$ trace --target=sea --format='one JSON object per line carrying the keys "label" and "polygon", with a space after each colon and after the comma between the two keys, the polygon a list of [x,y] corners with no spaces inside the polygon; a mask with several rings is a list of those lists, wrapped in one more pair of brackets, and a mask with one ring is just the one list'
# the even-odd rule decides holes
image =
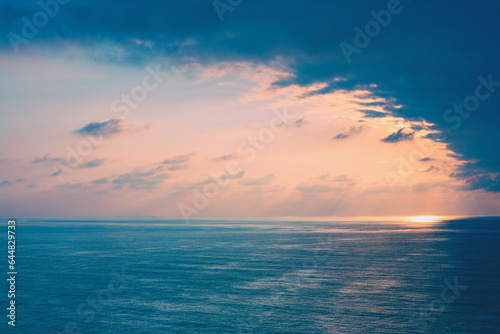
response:
{"label": "sea", "polygon": [[[1,333],[120,333],[393,333],[500,333],[500,219],[495,217],[417,222],[405,219],[348,220],[336,219],[209,219],[193,221],[148,219],[94,220],[52,220],[18,219],[16,223],[15,276],[15,326],[9,325],[9,281],[2,280]],[[4,276],[9,279],[6,223],[0,232]]]}

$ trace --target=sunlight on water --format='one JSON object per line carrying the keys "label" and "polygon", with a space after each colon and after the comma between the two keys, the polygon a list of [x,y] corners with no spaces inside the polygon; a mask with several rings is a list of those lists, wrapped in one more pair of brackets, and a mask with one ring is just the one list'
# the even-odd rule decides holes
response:
{"label": "sunlight on water", "polygon": [[441,221],[445,217],[440,216],[424,215],[420,216],[411,216],[407,218],[410,222],[417,223],[433,223]]}

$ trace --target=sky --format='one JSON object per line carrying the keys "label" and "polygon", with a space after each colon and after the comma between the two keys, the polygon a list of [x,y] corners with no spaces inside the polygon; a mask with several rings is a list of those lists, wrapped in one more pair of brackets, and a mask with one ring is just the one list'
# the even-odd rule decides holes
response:
{"label": "sky", "polygon": [[191,219],[206,217],[329,216],[500,215],[500,111],[500,30],[498,1],[307,1],[200,0],[196,1],[89,1],[67,0],[18,1],[0,0],[0,212],[7,217],[180,217]]}

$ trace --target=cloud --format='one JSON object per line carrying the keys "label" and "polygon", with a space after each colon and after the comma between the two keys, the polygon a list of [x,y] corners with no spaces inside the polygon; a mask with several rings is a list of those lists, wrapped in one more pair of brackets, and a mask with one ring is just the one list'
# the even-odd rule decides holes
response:
{"label": "cloud", "polygon": [[45,154],[44,156],[40,158],[41,157],[36,157],[33,161],[32,159],[32,163],[43,163],[49,161],[49,154]]}
{"label": "cloud", "polygon": [[[306,86],[319,83],[326,86],[315,94],[327,94],[335,90],[367,87],[381,96],[395,98],[403,107],[390,112],[408,119],[420,117],[445,129],[455,125],[442,115],[456,103],[462,103],[474,90],[479,75],[486,77],[491,73],[495,82],[500,80],[498,57],[500,47],[490,42],[500,38],[500,24],[497,15],[500,5],[497,1],[483,1],[480,6],[473,2],[462,1],[452,8],[445,2],[423,2],[404,13],[406,24],[373,38],[377,41],[351,56],[352,64],[348,63],[339,45],[340,41],[353,45],[355,33],[352,28],[367,21],[370,11],[375,10],[373,1],[365,0],[349,2],[323,1],[319,6],[311,6],[305,1],[293,1],[284,6],[279,2],[267,2],[264,11],[261,2],[247,2],[244,10],[224,13],[225,18],[236,15],[238,19],[228,19],[222,24],[213,9],[212,1],[197,1],[196,5],[186,2],[158,1],[121,6],[118,0],[76,2],[58,13],[57,20],[50,21],[51,29],[41,29],[39,34],[26,45],[19,45],[20,52],[28,48],[31,53],[43,53],[52,47],[55,52],[65,52],[61,45],[72,45],[72,49],[97,62],[141,68],[162,58],[174,65],[195,63],[207,66],[220,62],[241,61],[264,64],[270,64],[279,57],[284,58],[289,75],[274,84],[281,87]],[[452,150],[463,155],[466,160],[490,160],[497,154],[493,143],[500,142],[500,134],[497,130],[500,119],[500,113],[496,112],[500,103],[500,95],[497,91],[486,100],[480,103],[480,111],[465,119],[456,113],[450,115],[460,120],[459,129],[450,133],[446,140]],[[10,1],[1,6],[0,14],[3,23],[0,27],[2,36],[21,31],[23,16],[30,17],[40,8],[30,7],[19,1]],[[8,55],[14,52],[8,37],[0,40],[0,52]],[[114,20],[92,20],[92,17],[104,17],[117,8],[119,12]],[[367,108],[385,105],[377,100],[365,104]],[[488,172],[500,172],[500,166],[488,167]],[[267,25],[256,25],[256,16]],[[369,113],[367,117],[380,115]],[[344,134],[337,139],[349,137]],[[425,25],[421,24],[425,16]]]}
{"label": "cloud", "polygon": [[[324,1],[318,6],[310,6],[307,2],[295,1],[283,6],[280,2],[266,3],[265,11],[259,2],[245,3],[245,10],[224,13],[225,18],[237,16],[237,20],[228,19],[222,24],[214,13],[212,1],[198,1],[195,6],[186,2],[158,1],[120,6],[121,2],[113,0],[102,2],[90,0],[84,3],[75,3],[59,12],[56,20],[51,20],[51,29],[41,29],[36,38],[20,47],[20,52],[29,48],[30,53],[45,53],[52,47],[55,52],[65,52],[61,45],[68,45],[96,62],[141,68],[161,58],[174,65],[198,63],[207,66],[224,61],[245,61],[255,63],[270,64],[279,57],[284,58],[289,76],[277,82],[281,87],[304,86],[320,83],[327,87],[314,93],[326,94],[335,90],[365,86],[382,96],[394,98],[404,107],[390,112],[408,119],[421,117],[445,129],[453,126],[442,114],[455,103],[462,103],[466,97],[473,94],[478,75],[488,76],[492,72],[494,82],[500,81],[499,60],[500,46],[490,42],[500,38],[499,22],[497,16],[500,6],[497,1],[487,1],[478,6],[472,2],[462,1],[452,8],[445,2],[423,2],[404,13],[405,23],[373,39],[377,41],[351,56],[353,64],[348,64],[339,46],[340,41],[353,44],[355,34],[352,28],[367,21],[370,11],[375,10],[373,1],[365,0],[350,2]],[[496,131],[500,116],[497,110],[500,103],[500,95],[497,91],[480,104],[480,112],[460,121],[460,128],[449,135],[447,141],[453,150],[462,154],[466,160],[488,160],[497,155],[491,144],[500,142],[500,132]],[[2,36],[21,30],[23,16],[31,17],[38,7],[26,7],[21,1],[8,1],[1,7],[0,14],[3,23],[0,27]],[[8,55],[14,52],[7,37],[0,40],[0,52]],[[91,17],[104,17],[113,10],[118,12],[114,20],[92,20]],[[367,108],[383,105],[380,101],[366,103]],[[489,172],[500,172],[500,166],[487,167]],[[266,26],[256,24],[258,20],[266,22]],[[373,59],[378,60],[378,66],[373,66]],[[349,137],[344,134],[337,139]],[[340,81],[331,78],[345,78]],[[287,18],[296,17],[298,21]]]}
{"label": "cloud", "polygon": [[111,136],[124,132],[124,124],[123,120],[117,119],[111,119],[107,121],[98,122],[94,122],[90,123],[79,129],[75,130],[75,133],[79,135],[112,137]]}
{"label": "cloud", "polygon": [[446,137],[444,133],[440,131],[439,132],[435,132],[429,133],[423,137],[432,140],[436,142],[446,142]]}
{"label": "cloud", "polygon": [[[171,185],[172,189],[179,190],[191,190],[198,187],[208,184],[217,183],[217,181],[210,177],[203,180],[195,183],[185,182],[177,182]],[[219,178],[225,181],[229,180],[240,179],[245,175],[245,171],[242,170],[235,174],[233,174],[225,173],[218,177],[221,177]]]}
{"label": "cloud", "polygon": [[423,162],[435,160],[429,157],[423,157],[425,158],[421,158],[420,161]]}
{"label": "cloud", "polygon": [[77,183],[73,184],[65,183],[66,184],[57,185],[57,187],[71,189],[77,189],[81,188],[83,184],[81,183]]}
{"label": "cloud", "polygon": [[188,165],[186,164],[180,164],[178,165],[173,165],[166,168],[170,171],[184,170],[188,168]]}
{"label": "cloud", "polygon": [[170,171],[186,170],[189,166],[188,163],[190,159],[192,155],[193,157],[194,153],[189,153],[191,154],[180,155],[172,157],[169,158],[163,161],[162,160],[162,164],[170,165],[166,168]]}
{"label": "cloud", "polygon": [[222,179],[227,180],[238,179],[242,178],[245,174],[245,172],[246,171],[242,170],[235,174],[231,174],[227,173],[223,174]]}
{"label": "cloud", "polygon": [[105,159],[96,159],[89,161],[78,166],[80,168],[92,168],[100,166],[104,163]]}
{"label": "cloud", "polygon": [[211,159],[212,161],[217,162],[226,161],[230,159],[234,159],[236,157],[235,154],[229,154],[225,155],[222,155]]}
{"label": "cloud", "polygon": [[340,133],[333,137],[334,140],[338,140],[345,139],[349,137],[350,137],[350,135],[342,133]]}
{"label": "cloud", "polygon": [[434,171],[437,171],[435,172],[442,170],[439,167],[432,165],[425,170],[426,173]]}
{"label": "cloud", "polygon": [[51,176],[57,176],[63,173],[63,170],[59,170],[51,174]]}
{"label": "cloud", "polygon": [[466,189],[469,190],[473,190],[482,189],[489,192],[500,192],[500,175],[492,173],[487,173],[483,174],[475,175],[466,180],[468,185]]}
{"label": "cloud", "polygon": [[259,178],[248,178],[239,182],[240,185],[247,186],[260,186],[265,185],[271,182],[276,177],[272,174],[267,174],[266,176]]}
{"label": "cloud", "polygon": [[429,127],[422,125],[412,125],[411,128],[412,130],[419,131],[426,129],[429,129]]}
{"label": "cloud", "polygon": [[30,162],[35,164],[40,163],[52,163],[56,162],[61,163],[65,163],[64,159],[55,157],[56,158],[52,158],[51,159],[50,154],[46,154],[42,157],[37,157],[33,160]]}
{"label": "cloud", "polygon": [[118,185],[128,185],[129,189],[137,189],[152,190],[157,189],[160,184],[165,180],[169,178],[169,175],[161,172],[163,168],[160,166],[145,172],[138,172],[128,173],[120,175],[111,182]]}
{"label": "cloud", "polygon": [[11,182],[7,180],[0,182],[0,188],[5,187],[12,185],[12,182]]}
{"label": "cloud", "polygon": [[101,179],[97,179],[93,181],[92,182],[92,183],[97,184],[104,184],[108,182],[108,178],[99,178]]}
{"label": "cloud", "polygon": [[297,185],[295,189],[301,192],[306,193],[326,192],[330,192],[335,190],[331,187],[323,184],[311,185],[299,184],[301,185]]}
{"label": "cloud", "polygon": [[38,187],[37,184],[32,183],[28,185],[27,184],[27,188],[33,189]]}
{"label": "cloud", "polygon": [[372,110],[360,110],[358,111],[364,114],[364,118],[381,118],[390,116],[390,114],[385,112],[378,111]]}
{"label": "cloud", "polygon": [[167,159],[162,162],[162,164],[184,164],[188,162],[193,154],[194,153],[189,153],[191,154],[181,155],[175,156]]}
{"label": "cloud", "polygon": [[395,143],[403,141],[409,141],[413,140],[413,138],[414,132],[409,133],[405,133],[403,132],[405,128],[402,128],[386,137],[381,140],[382,142],[391,143]]}
{"label": "cloud", "polygon": [[295,127],[299,128],[303,126],[305,124],[304,122],[304,118],[303,118],[296,120],[294,124],[295,126]]}
{"label": "cloud", "polygon": [[364,129],[363,126],[352,126],[348,131],[344,133],[340,133],[333,137],[332,139],[336,140],[340,140],[345,139],[357,134],[361,133],[363,130]]}
{"label": "cloud", "polygon": [[458,171],[450,174],[450,178],[451,177],[457,178],[465,181],[466,185],[464,190],[475,190],[482,189],[489,192],[500,192],[500,173],[492,173],[488,172],[488,168],[490,164],[495,164],[499,162],[496,160],[492,160],[489,164],[482,161],[465,162],[458,167]]}
{"label": "cloud", "polygon": [[21,179],[17,179],[16,182],[23,182],[26,180],[23,178],[19,178]]}

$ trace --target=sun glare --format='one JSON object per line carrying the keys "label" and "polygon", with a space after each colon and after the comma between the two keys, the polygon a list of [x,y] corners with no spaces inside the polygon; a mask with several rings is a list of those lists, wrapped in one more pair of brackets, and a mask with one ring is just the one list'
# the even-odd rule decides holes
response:
{"label": "sun glare", "polygon": [[425,215],[421,216],[414,216],[408,217],[408,219],[410,222],[419,223],[433,223],[441,220],[443,218],[440,216],[434,216],[428,215]]}

